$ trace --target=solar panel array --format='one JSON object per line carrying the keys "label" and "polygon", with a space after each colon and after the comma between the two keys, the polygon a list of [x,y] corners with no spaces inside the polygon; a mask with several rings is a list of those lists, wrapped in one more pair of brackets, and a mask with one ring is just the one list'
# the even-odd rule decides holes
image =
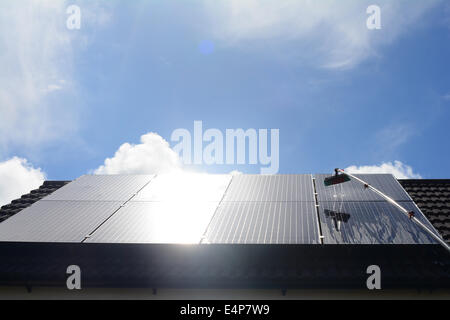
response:
{"label": "solar panel array", "polygon": [[[351,181],[343,184],[325,187],[323,181],[327,175],[238,175],[234,176],[185,173],[159,175],[140,175],[82,176],[0,224],[0,241],[56,242],[121,243],[200,243],[311,244],[396,244],[435,243],[435,241],[394,207],[372,191],[365,189],[359,182]],[[418,218],[433,230],[431,225],[392,175],[357,175],[362,179],[394,198],[409,210],[413,210]]]}
{"label": "solar panel array", "polygon": [[87,238],[101,225],[119,210],[123,204],[133,197],[147,184],[153,179],[154,175],[85,175],[66,185],[0,224],[0,241],[29,242],[82,242]]}

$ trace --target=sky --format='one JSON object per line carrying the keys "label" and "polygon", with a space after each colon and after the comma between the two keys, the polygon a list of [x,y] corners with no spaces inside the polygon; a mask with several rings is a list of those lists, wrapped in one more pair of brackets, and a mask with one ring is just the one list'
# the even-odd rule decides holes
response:
{"label": "sky", "polygon": [[[450,113],[450,2],[437,0],[421,1],[301,1],[235,0],[61,1],[1,0],[0,5],[0,205],[40,185],[44,179],[69,180],[85,174],[138,173],[159,173],[177,170],[189,170],[213,173],[260,173],[261,164],[211,164],[187,165],[173,149],[172,133],[180,127],[194,133],[194,121],[201,121],[204,129],[217,129],[224,134],[229,129],[279,129],[279,173],[305,173],[330,172],[336,167],[347,168],[353,172],[389,172],[400,178],[450,178],[450,170],[446,160],[450,156],[448,123]],[[381,29],[367,29],[367,7],[374,4],[380,7]],[[80,9],[80,28],[68,29],[67,22],[74,12],[67,9],[74,4]]]}

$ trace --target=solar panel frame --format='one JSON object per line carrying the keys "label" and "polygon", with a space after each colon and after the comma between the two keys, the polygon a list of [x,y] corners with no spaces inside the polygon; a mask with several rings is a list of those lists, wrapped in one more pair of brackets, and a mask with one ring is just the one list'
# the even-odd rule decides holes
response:
{"label": "solar panel frame", "polygon": [[[381,196],[370,190],[365,188],[360,182],[352,180],[340,184],[329,186],[324,186],[324,179],[331,174],[315,174],[316,182],[316,187],[319,202],[326,201],[386,201]],[[396,201],[413,201],[409,195],[395,178],[390,174],[356,174],[354,175],[386,194]]]}

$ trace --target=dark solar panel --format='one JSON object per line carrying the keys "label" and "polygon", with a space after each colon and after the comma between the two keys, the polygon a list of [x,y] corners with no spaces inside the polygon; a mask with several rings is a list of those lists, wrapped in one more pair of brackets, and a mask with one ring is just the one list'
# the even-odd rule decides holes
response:
{"label": "dark solar panel", "polygon": [[127,201],[133,196],[152,179],[155,175],[84,175],[66,185],[44,198],[44,200],[57,200],[61,201],[65,200],[74,201]]}
{"label": "dark solar panel", "polygon": [[308,174],[302,175],[240,175],[234,176],[224,198],[224,201],[314,201],[313,193],[312,176]]}
{"label": "dark solar panel", "polygon": [[117,210],[119,209],[121,203],[112,201],[50,201],[41,200],[8,219],[0,224],[0,241],[23,242],[80,242],[92,231]]}
{"label": "dark solar panel", "polygon": [[[321,227],[324,238],[324,244],[334,244],[338,243],[349,244],[420,244],[437,243],[433,239],[394,206],[386,202],[377,201],[373,202],[320,202],[319,207]],[[408,210],[413,210],[416,214],[416,218],[434,230],[432,226],[419,210],[413,202],[403,202],[400,204]]]}
{"label": "dark solar panel", "polygon": [[[330,174],[315,174],[316,182],[316,188],[319,201],[386,201],[380,196],[370,190],[365,188],[360,182],[352,180],[335,185],[327,186],[324,185],[324,178],[330,176]],[[355,175],[392,198],[397,201],[411,201],[410,197],[395,178],[389,174],[357,174]]]}
{"label": "dark solar panel", "polygon": [[298,244],[303,243],[312,244],[319,243],[318,224],[314,202],[281,202],[277,201],[267,202],[259,202],[237,201],[235,202],[222,202],[219,206],[208,228],[204,241],[208,243],[292,243]]}

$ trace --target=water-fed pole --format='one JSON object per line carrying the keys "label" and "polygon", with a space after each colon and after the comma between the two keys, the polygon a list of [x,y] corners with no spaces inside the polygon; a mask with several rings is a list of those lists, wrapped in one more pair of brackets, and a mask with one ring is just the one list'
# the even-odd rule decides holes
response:
{"label": "water-fed pole", "polygon": [[324,183],[327,186],[333,185],[345,182],[350,180],[350,178],[355,180],[359,182],[364,185],[364,188],[369,189],[376,193],[385,199],[390,203],[396,207],[403,213],[413,222],[415,223],[436,240],[448,251],[450,252],[450,247],[442,238],[437,235],[429,228],[419,220],[415,216],[413,211],[409,211],[406,209],[393,199],[382,192],[356,176],[344,171],[343,169],[335,168],[335,175],[325,178]]}

